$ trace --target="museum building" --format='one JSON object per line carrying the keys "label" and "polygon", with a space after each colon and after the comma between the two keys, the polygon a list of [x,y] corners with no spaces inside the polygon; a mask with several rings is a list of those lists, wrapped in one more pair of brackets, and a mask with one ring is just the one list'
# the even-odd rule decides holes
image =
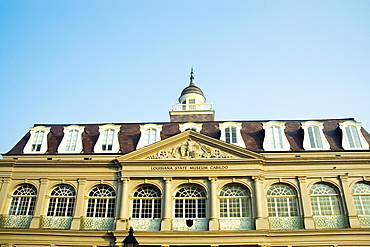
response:
{"label": "museum building", "polygon": [[171,105],[169,122],[89,124],[36,124],[0,161],[0,247],[88,247],[121,246],[131,226],[139,246],[166,247],[347,247],[370,246],[370,135],[352,118],[345,119],[246,121],[215,121],[213,105],[207,102],[201,89],[194,84],[194,75],[191,71],[190,84],[181,93],[178,104]]}

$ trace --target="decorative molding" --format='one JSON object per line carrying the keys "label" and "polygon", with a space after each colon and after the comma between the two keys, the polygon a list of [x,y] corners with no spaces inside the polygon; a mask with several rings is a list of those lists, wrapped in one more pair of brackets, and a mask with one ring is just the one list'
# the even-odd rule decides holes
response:
{"label": "decorative molding", "polygon": [[187,159],[185,160],[194,159],[199,159],[220,158],[233,158],[233,156],[220,150],[221,149],[211,147],[200,143],[195,141],[189,138],[185,141],[180,144],[180,145],[159,151],[146,157],[146,159]]}

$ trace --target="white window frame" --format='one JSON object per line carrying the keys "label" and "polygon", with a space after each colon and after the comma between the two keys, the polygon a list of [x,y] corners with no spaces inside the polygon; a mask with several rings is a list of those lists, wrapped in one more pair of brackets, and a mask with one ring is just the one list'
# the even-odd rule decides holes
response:
{"label": "white window frame", "polygon": [[[47,141],[47,137],[50,131],[51,127],[41,126],[38,126],[30,128],[30,134],[31,134],[30,138],[25,146],[23,150],[23,153],[27,154],[38,153],[46,153],[48,149]],[[41,142],[41,147],[39,151],[35,151],[38,149],[33,150],[32,147],[33,143],[34,145],[35,138],[37,138],[37,132],[39,133],[41,133],[37,131],[44,131]],[[39,140],[38,143],[40,144]]]}
{"label": "white window frame", "polygon": [[[64,135],[62,140],[58,148],[58,153],[81,153],[83,149],[82,142],[82,134],[84,130],[85,126],[71,125],[69,126],[64,127]],[[74,130],[78,131],[77,135],[76,146],[74,150],[67,150],[67,145],[70,140],[69,139],[69,135],[70,131],[72,131]]]}
{"label": "white window frame", "polygon": [[[330,146],[324,134],[323,130],[324,126],[323,127],[323,122],[313,121],[309,121],[301,123],[304,133],[303,148],[306,150],[330,150]],[[311,127],[315,127],[319,128],[319,133],[321,141],[322,147],[317,147],[318,142],[317,141],[317,137],[314,133],[313,136],[316,147],[312,147],[311,142],[309,131],[310,126]]]}
{"label": "white window frame", "polygon": [[[365,149],[369,149],[369,145],[365,138],[364,137],[361,132],[361,123],[350,120],[349,120],[342,123],[339,123],[339,126],[342,131],[342,137],[343,135],[342,141],[342,145],[345,150],[352,150]],[[356,128],[360,143],[361,147],[351,147],[349,140],[349,138],[347,132],[347,127],[351,127],[352,126]]]}
{"label": "white window frame", "polygon": [[[141,133],[140,139],[137,146],[137,149],[151,144],[157,142],[161,140],[160,134],[162,130],[162,125],[160,124],[143,124],[145,125],[140,125],[140,129]],[[155,141],[151,143],[147,144],[146,142],[147,138],[147,130],[149,130],[150,129],[156,129],[156,134]]]}
{"label": "white window frame", "polygon": [[174,210],[173,214],[176,219],[207,219],[207,198],[205,190],[196,186],[189,185],[185,186],[179,188],[175,193],[174,200]]}
{"label": "white window frame", "polygon": [[48,205],[47,216],[58,217],[72,217],[73,215],[75,205],[76,193],[75,189],[72,186],[64,184],[62,184],[57,186],[50,192]]}
{"label": "white window frame", "polygon": [[221,140],[226,142],[226,129],[230,127],[232,127],[236,128],[236,134],[237,142],[235,143],[229,143],[232,144],[245,148],[245,144],[242,138],[241,133],[242,123],[238,122],[224,122],[219,124],[219,129],[221,130],[221,134],[220,139]]}
{"label": "white window frame", "polygon": [[[285,129],[285,122],[275,121],[270,121],[268,122],[264,122],[263,124],[263,128],[265,131],[265,135],[263,143],[263,149],[266,151],[289,151],[290,149],[290,144],[286,136],[284,131]],[[277,147],[277,143],[273,141],[277,138],[275,136],[276,132],[271,132],[271,128],[275,128],[273,129],[279,128],[279,138],[281,143],[281,147]]]}
{"label": "white window frame", "polygon": [[202,128],[203,123],[198,123],[189,122],[185,123],[179,124],[179,128],[181,132],[183,132],[187,130],[191,129],[197,132],[200,132]]}
{"label": "white window frame", "polygon": [[[151,185],[146,185],[138,188],[134,193],[132,197],[132,219],[156,219],[161,218],[161,204],[162,198],[160,190],[156,187]],[[150,217],[147,216],[150,215]]]}
{"label": "white window frame", "polygon": [[9,207],[8,214],[11,215],[33,215],[36,207],[37,194],[38,192],[36,187],[30,184],[21,184],[14,190],[11,197],[12,197]]}
{"label": "white window frame", "polygon": [[[117,153],[120,151],[120,147],[118,137],[119,130],[120,132],[121,125],[107,124],[105,125],[103,125],[99,126],[99,137],[94,147],[94,153]],[[114,130],[113,137],[112,150],[103,150],[103,144],[105,144],[106,136],[105,134],[107,130],[109,130],[110,129]]]}
{"label": "white window frame", "polygon": [[236,218],[251,218],[251,204],[250,195],[249,191],[241,186],[237,185],[227,185],[220,191],[219,202],[220,218],[225,218],[229,219]]}

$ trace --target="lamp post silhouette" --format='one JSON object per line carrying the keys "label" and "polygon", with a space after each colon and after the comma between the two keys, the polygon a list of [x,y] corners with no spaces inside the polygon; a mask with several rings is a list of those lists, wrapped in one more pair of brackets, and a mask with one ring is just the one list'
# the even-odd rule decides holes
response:
{"label": "lamp post silhouette", "polygon": [[137,247],[139,244],[137,240],[136,239],[133,234],[134,232],[133,228],[131,227],[130,227],[128,236],[123,240],[123,247]]}

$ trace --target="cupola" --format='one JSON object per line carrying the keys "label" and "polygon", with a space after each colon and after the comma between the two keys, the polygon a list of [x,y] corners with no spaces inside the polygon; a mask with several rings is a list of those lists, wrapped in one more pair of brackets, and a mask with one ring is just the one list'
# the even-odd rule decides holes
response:
{"label": "cupola", "polygon": [[206,99],[202,91],[199,87],[195,85],[194,80],[194,75],[193,68],[191,68],[190,80],[190,84],[182,90],[181,94],[179,98],[179,104],[172,104],[170,114],[171,122],[195,122],[214,121],[214,111],[211,103],[206,103]]}

